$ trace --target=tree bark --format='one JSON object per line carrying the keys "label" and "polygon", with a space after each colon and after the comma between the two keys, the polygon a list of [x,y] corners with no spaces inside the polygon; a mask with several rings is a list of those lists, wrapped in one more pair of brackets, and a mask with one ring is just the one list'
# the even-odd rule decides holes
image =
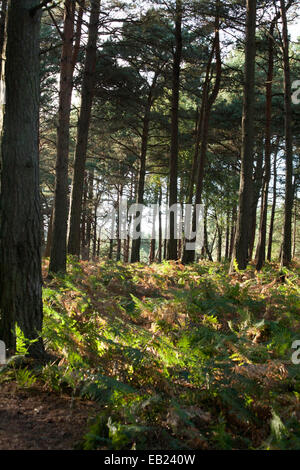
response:
{"label": "tree bark", "polygon": [[39,178],[39,150],[38,146],[39,128],[39,59],[40,9],[34,14],[31,10],[39,4],[39,0],[12,0],[9,5],[8,22],[7,56],[5,73],[6,79],[6,102],[3,131],[2,152],[0,234],[0,336],[11,354],[15,349],[15,323],[19,326],[26,338],[37,341],[29,349],[32,356],[39,356],[45,353],[40,335],[42,326],[42,286],[41,263],[41,224]]}
{"label": "tree bark", "polygon": [[[155,259],[156,247],[156,236],[155,238],[156,232],[156,219],[158,214],[155,208],[155,210],[153,211],[153,215],[152,234],[150,242],[149,259],[149,264],[153,263]],[[160,189],[158,185],[156,185],[155,192],[155,197],[154,204],[158,205],[159,201],[159,193]]]}
{"label": "tree bark", "polygon": [[[221,65],[220,42],[219,31],[219,2],[217,2],[217,8],[215,22],[215,34],[213,50],[215,50],[216,64],[216,74],[214,87],[210,95],[208,95],[208,82],[204,84],[203,96],[203,100],[200,113],[200,117],[198,131],[199,135],[197,135],[195,160],[198,159],[198,153],[199,143],[201,139],[199,158],[197,163],[195,204],[194,205],[192,219],[192,230],[195,234],[197,227],[197,207],[201,202],[205,169],[207,149],[210,112],[219,92],[221,79],[221,74],[222,70]],[[196,242],[196,237],[191,238],[187,237],[183,252],[182,263],[186,264],[194,262],[195,259],[196,249],[187,249],[187,243]],[[210,69],[210,65],[206,71],[207,79]]]}
{"label": "tree bark", "polygon": [[249,223],[250,227],[248,247],[248,256],[249,262],[252,258],[254,247],[256,233],[257,223],[257,209],[262,189],[263,181],[263,175],[264,171],[263,166],[263,149],[259,146],[257,155],[256,166],[253,177],[252,190],[252,201],[250,211],[250,219]]}
{"label": "tree bark", "polygon": [[[6,38],[6,30],[7,8],[7,0],[2,0],[1,10],[0,17],[0,61],[1,59],[0,68],[0,72],[1,94],[1,101],[4,97],[5,91],[3,87],[4,80],[5,66],[5,60]],[[0,133],[2,130],[3,124],[3,120],[4,106],[3,100],[0,104]]]}
{"label": "tree bark", "polygon": [[246,269],[249,258],[248,252],[250,228],[249,224],[253,192],[252,176],[253,172],[254,129],[255,77],[255,48],[256,14],[256,0],[247,0],[246,40],[245,51],[244,99],[243,106],[242,131],[241,173],[240,176],[239,202],[236,233],[234,249],[230,269],[232,272],[234,268],[234,260],[236,260],[239,269]]}
{"label": "tree bark", "polygon": [[81,39],[82,33],[83,17],[85,2],[85,0],[82,0],[80,5],[79,6],[76,23],[75,41],[74,44],[73,51],[72,62],[73,74],[76,64],[80,49]]}
{"label": "tree bark", "polygon": [[274,58],[273,47],[274,49],[273,40],[273,34],[275,26],[275,22],[273,21],[270,28],[269,34],[270,36],[268,42],[268,69],[266,87],[266,116],[265,139],[265,167],[263,184],[262,197],[261,212],[259,232],[259,238],[256,253],[256,268],[259,272],[263,266],[265,261],[266,243],[267,221],[268,197],[270,177],[271,177],[271,129],[272,107],[272,86],[273,80]]}
{"label": "tree bark", "polygon": [[220,262],[221,262],[222,258],[222,229],[218,223],[217,224],[217,242],[218,240],[217,247],[217,261]]}
{"label": "tree bark", "polygon": [[208,92],[210,79],[211,65],[215,51],[216,43],[216,37],[215,37],[209,58],[206,67],[206,74],[203,86],[201,104],[200,110],[197,110],[196,134],[194,154],[192,167],[189,184],[187,202],[188,204],[192,204],[193,199],[195,179],[199,162],[199,153],[200,145],[202,134],[202,126],[205,106],[207,99]]}
{"label": "tree bark", "polygon": [[116,209],[117,209],[117,213],[116,222],[117,220],[116,227],[117,249],[116,256],[116,261],[120,261],[121,257],[121,249],[122,245],[120,235],[120,216],[119,212],[120,202],[122,198],[123,192],[123,187],[121,183],[119,186],[118,184],[118,193]]}
{"label": "tree bark", "polygon": [[88,179],[87,172],[85,172],[84,179],[83,201],[82,205],[81,222],[81,229],[80,227],[81,233],[81,255],[84,256],[85,251],[86,239],[86,235],[87,215],[88,211],[87,207],[88,191]]}
{"label": "tree bark", "polygon": [[[144,191],[146,171],[146,163],[148,143],[149,133],[150,116],[151,108],[154,102],[153,97],[153,92],[156,85],[157,78],[157,74],[155,74],[153,81],[150,87],[146,105],[145,112],[143,120],[143,126],[141,146],[141,150],[140,163],[136,204],[143,204],[144,198]],[[141,236],[132,240],[131,259],[131,263],[138,262],[140,261],[140,254]],[[137,233],[141,234],[141,224],[139,223],[136,227]]]}
{"label": "tree bark", "polygon": [[67,232],[68,210],[68,171],[69,149],[70,121],[71,102],[73,85],[73,46],[74,26],[75,4],[75,0],[65,0],[64,27],[63,38],[64,36],[61,59],[60,77],[59,110],[57,137],[56,179],[55,184],[54,213],[53,222],[53,235],[49,271],[54,273],[66,271],[66,244]]}
{"label": "tree bark", "polygon": [[208,216],[208,210],[207,203],[204,208],[204,229],[203,234],[204,238],[203,241],[203,245],[201,253],[201,257],[204,259],[208,258],[210,260],[208,261],[213,261],[209,247],[208,240],[208,232],[207,228]]}
{"label": "tree bark", "polygon": [[281,259],[280,261],[282,266],[288,266],[291,261],[292,253],[292,219],[293,197],[293,183],[292,179],[293,175],[293,148],[292,125],[292,113],[291,90],[290,65],[289,58],[289,42],[285,0],[280,1],[281,8],[282,28],[283,50],[284,80],[284,116],[285,138],[286,167],[285,182],[285,203],[284,218],[283,237],[281,255]]}
{"label": "tree bark", "polygon": [[87,183],[87,198],[85,202],[85,236],[84,249],[82,253],[82,257],[85,261],[90,259],[90,251],[92,231],[93,219],[93,207],[94,185],[94,171],[93,169],[88,172]]}
{"label": "tree bark", "polygon": [[268,245],[267,260],[271,262],[272,254],[273,233],[274,227],[275,213],[276,209],[277,193],[277,157],[279,142],[279,137],[277,140],[277,144],[276,149],[274,154],[273,167],[273,181],[274,179],[273,188],[273,197],[271,213],[270,221],[269,234]]}
{"label": "tree bark", "polygon": [[89,32],[81,96],[81,105],[78,123],[76,148],[75,152],[73,182],[72,187],[69,223],[68,253],[79,256],[80,252],[80,222],[82,207],[82,203],[84,180],[84,174],[87,154],[88,138],[96,76],[96,68],[97,46],[98,31],[100,10],[100,0],[91,0],[91,12],[89,24]]}
{"label": "tree bark", "polygon": [[235,236],[236,229],[237,215],[237,208],[235,204],[232,210],[231,227],[230,239],[229,254],[229,259],[231,259],[233,253]]}
{"label": "tree bark", "polygon": [[53,224],[53,209],[51,209],[50,219],[49,222],[47,236],[47,240],[44,255],[45,258],[50,257],[52,242]]}
{"label": "tree bark", "polygon": [[0,69],[1,75],[1,79],[3,76],[2,74],[4,71],[3,61],[5,64],[5,42],[6,36],[5,31],[6,27],[7,7],[7,0],[2,0],[1,10],[0,15],[0,51],[1,59],[0,57],[1,63]]}
{"label": "tree bark", "polygon": [[296,251],[297,243],[297,199],[295,200],[294,209],[294,221],[293,242],[293,251],[292,255],[294,259],[296,257],[297,249]]}
{"label": "tree bark", "polygon": [[227,261],[229,258],[229,245],[230,227],[230,215],[229,211],[227,211],[226,218],[226,226],[225,243],[225,260]]}
{"label": "tree bark", "polygon": [[[178,166],[178,120],[179,100],[180,78],[180,72],[182,56],[182,0],[176,0],[175,35],[175,49],[173,61],[172,80],[172,98],[171,121],[171,144],[169,164],[169,208],[177,204],[177,188]],[[169,220],[169,238],[167,246],[167,258],[170,260],[175,260],[178,258],[177,247],[175,214],[170,211]]]}

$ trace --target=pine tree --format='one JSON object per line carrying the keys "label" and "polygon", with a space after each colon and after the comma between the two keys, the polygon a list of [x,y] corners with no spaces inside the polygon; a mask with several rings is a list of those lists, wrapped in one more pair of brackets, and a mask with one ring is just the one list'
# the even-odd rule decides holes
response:
{"label": "pine tree", "polygon": [[41,12],[39,0],[11,0],[8,15],[6,65],[5,71],[6,83],[6,101],[3,130],[2,151],[0,234],[0,336],[11,354],[15,349],[15,323],[19,326],[26,338],[36,340],[29,350],[33,356],[40,356],[43,352],[43,344],[39,337],[42,327],[42,286],[40,244],[41,225],[39,181],[39,125],[39,41]]}

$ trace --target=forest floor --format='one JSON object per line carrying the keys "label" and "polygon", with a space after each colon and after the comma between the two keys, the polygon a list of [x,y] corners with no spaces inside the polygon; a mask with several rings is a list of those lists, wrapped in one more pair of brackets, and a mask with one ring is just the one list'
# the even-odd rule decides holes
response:
{"label": "forest floor", "polygon": [[29,388],[19,388],[16,382],[5,383],[1,388],[0,413],[0,450],[74,450],[74,445],[82,439],[83,432],[87,430],[87,425],[89,418],[97,413],[97,407],[92,401],[73,399],[67,395],[63,396],[44,390],[42,386],[35,385]]}
{"label": "forest floor", "polygon": [[178,263],[166,262],[149,266],[141,264],[128,265],[114,262],[78,262],[70,257],[67,275],[47,279],[48,260],[44,260],[44,342],[53,359],[47,366],[24,359],[29,342],[18,332],[18,356],[0,370],[0,449],[219,449],[300,449],[300,354],[293,348],[294,342],[300,340],[300,264],[295,262],[289,269],[280,270],[276,264],[269,264],[258,274],[252,266],[229,277],[227,264],[204,262],[185,267]]}

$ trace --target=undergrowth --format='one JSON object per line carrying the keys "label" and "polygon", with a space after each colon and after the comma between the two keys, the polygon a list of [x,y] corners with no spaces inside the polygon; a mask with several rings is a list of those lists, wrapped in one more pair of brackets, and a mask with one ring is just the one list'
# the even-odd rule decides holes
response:
{"label": "undergrowth", "polygon": [[44,289],[44,321],[43,338],[48,351],[54,359],[45,366],[31,369],[16,366],[6,368],[0,380],[14,379],[22,386],[34,386],[36,379],[47,389],[56,393],[68,393],[75,397],[96,400],[101,408],[99,414],[91,421],[89,432],[83,437],[79,447],[91,449],[300,449],[300,365],[291,363],[293,341],[299,340],[300,312],[300,271],[298,265],[279,274],[277,265],[268,264],[261,273],[256,273],[253,267],[228,277],[228,265],[207,262],[186,267],[170,262],[148,266],[140,264],[128,265],[112,262],[79,262],[70,257],[67,275],[55,277],[47,281]]}

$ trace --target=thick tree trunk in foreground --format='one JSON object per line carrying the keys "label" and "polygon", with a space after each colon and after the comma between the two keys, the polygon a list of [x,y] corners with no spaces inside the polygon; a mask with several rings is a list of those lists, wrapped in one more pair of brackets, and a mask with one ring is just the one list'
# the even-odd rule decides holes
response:
{"label": "thick tree trunk in foreground", "polygon": [[78,122],[77,139],[74,162],[74,170],[71,199],[68,246],[68,253],[79,256],[80,254],[80,221],[81,217],[85,167],[87,152],[89,130],[96,75],[96,66],[97,46],[98,30],[100,10],[100,0],[93,0],[91,3],[91,11],[89,27],[89,32],[85,63],[84,75],[83,77],[81,103],[80,113]]}
{"label": "thick tree trunk in foreground", "polygon": [[60,81],[59,104],[59,119],[57,134],[57,148],[56,171],[55,193],[52,244],[49,270],[49,272],[65,272],[66,268],[66,254],[68,211],[68,171],[69,149],[70,121],[71,102],[73,83],[73,60],[74,62],[73,51],[74,21],[75,9],[75,0],[65,0],[64,36],[61,59]]}
{"label": "thick tree trunk in foreground", "polygon": [[[177,204],[177,188],[178,166],[178,116],[179,100],[180,78],[180,69],[182,57],[182,4],[181,0],[176,0],[175,36],[175,49],[173,62],[172,81],[172,99],[171,122],[171,145],[169,165],[169,208]],[[167,258],[170,260],[175,260],[178,258],[177,247],[175,214],[170,211],[169,220],[169,236],[167,252]]]}
{"label": "thick tree trunk in foreground", "polygon": [[289,54],[289,43],[285,1],[281,0],[282,33],[283,43],[283,54],[284,76],[284,111],[285,133],[285,154],[286,160],[285,201],[283,238],[281,254],[281,265],[288,266],[291,260],[292,254],[292,218],[293,196],[293,183],[292,179],[293,171],[293,146],[292,129],[291,125],[292,117],[291,86]]}
{"label": "thick tree trunk in foreground", "polygon": [[248,252],[250,228],[249,224],[253,191],[252,185],[253,163],[254,139],[254,106],[255,100],[254,96],[255,90],[255,42],[256,20],[256,0],[247,0],[246,40],[245,53],[245,72],[244,97],[242,127],[242,139],[241,168],[239,198],[239,203],[235,241],[234,249],[231,263],[230,272],[234,267],[233,261],[236,260],[239,269],[246,269],[249,258]]}
{"label": "thick tree trunk in foreground", "polygon": [[[41,226],[39,183],[39,151],[38,147],[39,103],[39,53],[40,9],[34,13],[30,10],[40,4],[38,0],[12,0],[9,7],[8,18],[8,32],[6,72],[6,86],[7,90],[2,145],[0,252],[0,336],[11,354],[15,349],[15,323],[19,326],[26,338],[33,340],[38,338],[42,328],[42,286],[40,246]],[[30,352],[34,357],[43,354],[43,346],[41,338],[31,346]]]}

